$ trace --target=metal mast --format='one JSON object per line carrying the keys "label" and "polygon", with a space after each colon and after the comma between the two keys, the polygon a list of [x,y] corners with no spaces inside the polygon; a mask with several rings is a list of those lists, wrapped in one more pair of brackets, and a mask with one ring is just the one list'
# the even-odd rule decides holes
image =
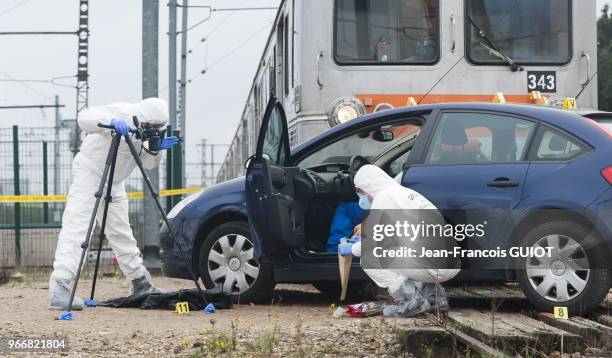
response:
{"label": "metal mast", "polygon": [[[89,0],[79,0],[79,28],[77,33],[78,37],[78,65],[76,91],[76,113],[77,119],[79,113],[88,106],[88,92],[89,88],[88,81],[88,67],[89,63],[88,58],[89,28]],[[79,150],[81,142],[81,131],[77,123],[75,131],[75,154]]]}

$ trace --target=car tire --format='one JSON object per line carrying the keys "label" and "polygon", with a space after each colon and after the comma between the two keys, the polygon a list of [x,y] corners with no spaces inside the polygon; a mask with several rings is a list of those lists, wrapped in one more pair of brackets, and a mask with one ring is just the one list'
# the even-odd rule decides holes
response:
{"label": "car tire", "polygon": [[[347,290],[347,296],[346,301],[355,302],[369,300],[375,297],[378,292],[378,287],[371,281],[357,281],[349,283]],[[315,288],[333,300],[338,301],[341,293],[341,286],[340,281],[318,281],[312,283]]]}
{"label": "car tire", "polygon": [[214,287],[219,284],[223,286],[224,291],[232,296],[235,302],[243,303],[264,302],[274,287],[273,273],[270,265],[259,263],[253,256],[254,248],[249,227],[246,222],[237,221],[223,224],[211,231],[206,237],[200,249],[199,262],[199,273],[207,288]]}
{"label": "car tire", "polygon": [[[532,258],[523,258],[518,260],[519,268],[516,272],[519,285],[529,301],[541,312],[553,312],[554,307],[567,307],[569,314],[578,315],[586,314],[591,311],[602,302],[610,290],[611,276],[606,263],[608,259],[608,249],[602,249],[603,241],[599,236],[592,233],[582,224],[570,221],[552,221],[537,226],[528,232],[522,242],[521,247],[531,247],[539,243],[541,247],[543,243],[560,248],[557,252],[563,254],[548,262]],[[568,255],[583,263],[578,267],[588,267],[588,270],[570,268],[563,263],[567,259],[559,258]],[[584,266],[584,258],[589,262]]]}

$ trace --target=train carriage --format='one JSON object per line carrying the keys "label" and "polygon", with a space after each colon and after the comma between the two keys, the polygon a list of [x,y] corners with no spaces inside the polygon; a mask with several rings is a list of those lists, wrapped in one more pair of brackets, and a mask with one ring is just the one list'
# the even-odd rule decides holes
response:
{"label": "train carriage", "polygon": [[552,100],[576,96],[579,107],[597,109],[597,83],[596,1],[561,0],[283,0],[281,4],[258,67],[242,117],[224,162],[217,176],[218,182],[244,175],[245,160],[254,153],[262,117],[269,98],[274,95],[283,104],[289,124],[290,145],[295,146],[333,126],[356,118],[366,113],[405,105],[446,102],[490,102],[497,93],[503,93],[507,102],[532,103],[534,90]]}

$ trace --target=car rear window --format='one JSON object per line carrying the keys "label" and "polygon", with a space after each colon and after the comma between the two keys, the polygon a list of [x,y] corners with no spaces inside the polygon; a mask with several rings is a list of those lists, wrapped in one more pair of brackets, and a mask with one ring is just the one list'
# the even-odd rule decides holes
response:
{"label": "car rear window", "polygon": [[592,113],[583,116],[607,135],[610,140],[612,140],[612,113],[602,112],[598,113]]}
{"label": "car rear window", "polygon": [[530,159],[533,161],[566,161],[571,160],[589,151],[589,148],[566,135],[552,129],[547,128],[542,131],[538,138],[537,150],[532,154]]}

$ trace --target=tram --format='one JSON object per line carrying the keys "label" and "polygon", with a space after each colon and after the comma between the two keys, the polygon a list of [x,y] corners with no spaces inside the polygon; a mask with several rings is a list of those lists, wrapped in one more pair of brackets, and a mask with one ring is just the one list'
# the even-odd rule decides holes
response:
{"label": "tram", "polygon": [[597,109],[597,56],[596,1],[586,0],[283,0],[281,4],[261,58],[241,119],[223,164],[217,176],[217,183],[244,175],[244,163],[255,151],[261,121],[269,98],[275,95],[283,104],[289,127],[290,145],[294,147],[331,127],[371,112],[408,105],[442,102],[490,102],[497,93],[503,93],[507,102],[534,103],[534,91],[553,100],[568,97],[576,98],[579,107]]}

